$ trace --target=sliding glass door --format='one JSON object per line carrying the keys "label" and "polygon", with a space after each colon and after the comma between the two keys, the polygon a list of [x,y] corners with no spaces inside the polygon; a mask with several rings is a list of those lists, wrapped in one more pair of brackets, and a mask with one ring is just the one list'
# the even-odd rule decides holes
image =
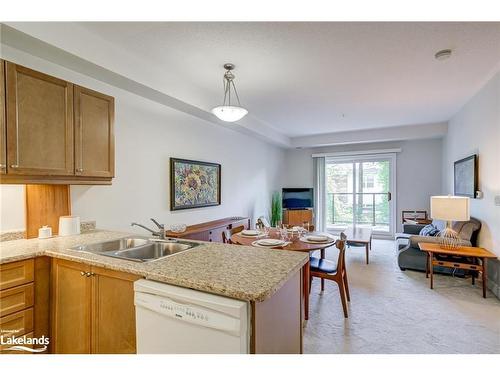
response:
{"label": "sliding glass door", "polygon": [[374,234],[392,236],[395,228],[395,203],[392,198],[395,191],[394,169],[395,165],[395,156],[391,154],[382,155],[367,155],[352,157],[327,157],[325,166],[326,200],[325,204],[327,230],[339,231],[344,229],[348,226],[367,227],[371,228]]}

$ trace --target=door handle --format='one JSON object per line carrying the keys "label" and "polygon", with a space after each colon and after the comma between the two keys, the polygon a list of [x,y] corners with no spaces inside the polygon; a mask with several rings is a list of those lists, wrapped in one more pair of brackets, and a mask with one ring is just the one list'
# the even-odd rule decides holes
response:
{"label": "door handle", "polygon": [[392,197],[392,196],[391,192],[388,192],[387,195],[387,200],[390,201],[391,201]]}

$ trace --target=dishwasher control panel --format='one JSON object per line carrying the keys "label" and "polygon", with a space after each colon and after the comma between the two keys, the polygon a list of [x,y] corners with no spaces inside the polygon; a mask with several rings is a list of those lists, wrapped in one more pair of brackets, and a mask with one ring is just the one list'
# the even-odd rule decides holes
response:
{"label": "dishwasher control panel", "polygon": [[183,319],[183,318],[187,318],[191,320],[200,320],[208,322],[210,317],[210,313],[203,310],[193,308],[185,305],[181,305],[170,300],[160,300],[160,308],[172,313],[175,314],[175,317]]}
{"label": "dishwasher control panel", "polygon": [[182,303],[166,297],[140,292],[136,292],[135,297],[135,305],[157,312],[162,315],[175,319],[185,321],[190,324],[194,324],[223,331],[229,334],[236,336],[240,336],[241,321],[222,312],[216,311],[192,304]]}

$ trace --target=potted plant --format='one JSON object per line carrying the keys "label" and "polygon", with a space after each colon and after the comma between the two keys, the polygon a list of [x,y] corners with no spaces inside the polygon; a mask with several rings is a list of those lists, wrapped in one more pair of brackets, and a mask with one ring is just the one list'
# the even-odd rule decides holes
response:
{"label": "potted plant", "polygon": [[275,192],[272,194],[271,207],[271,226],[275,227],[278,223],[282,221],[282,202],[281,195],[279,192]]}

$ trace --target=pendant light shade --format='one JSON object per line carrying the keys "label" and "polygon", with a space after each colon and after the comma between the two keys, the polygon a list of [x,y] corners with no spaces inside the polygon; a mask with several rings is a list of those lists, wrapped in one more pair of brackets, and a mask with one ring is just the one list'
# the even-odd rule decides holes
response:
{"label": "pendant light shade", "polygon": [[247,110],[241,107],[237,106],[222,105],[212,109],[212,113],[217,117],[223,121],[230,122],[234,122],[239,120],[245,116],[248,112]]}
{"label": "pendant light shade", "polygon": [[[221,120],[227,122],[234,122],[239,120],[245,116],[248,112],[245,108],[241,107],[239,97],[235,87],[234,80],[235,76],[232,72],[235,66],[230,63],[228,63],[223,66],[226,70],[223,77],[224,93],[224,97],[223,104],[212,109],[212,113]],[[236,97],[238,105],[231,105],[231,91],[234,91],[233,97]]]}

